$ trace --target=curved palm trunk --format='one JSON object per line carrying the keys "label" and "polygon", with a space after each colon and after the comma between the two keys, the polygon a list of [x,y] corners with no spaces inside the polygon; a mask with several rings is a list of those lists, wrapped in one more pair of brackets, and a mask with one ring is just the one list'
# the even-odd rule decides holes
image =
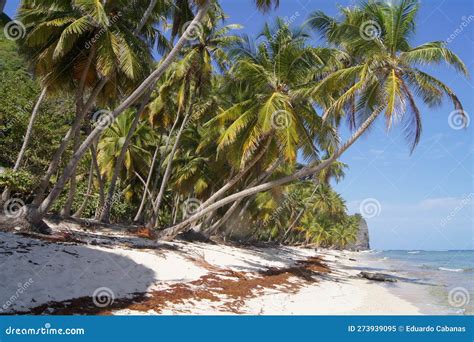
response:
{"label": "curved palm trunk", "polygon": [[[138,222],[143,220],[144,212],[146,201],[146,195],[150,184],[154,169],[155,165],[150,166],[150,171],[148,174],[145,191],[141,201],[139,210],[136,215],[134,221]],[[159,170],[163,164],[164,157],[168,151],[169,145],[170,147],[171,137],[173,134],[175,129],[178,124],[181,114],[178,110],[178,112],[172,126],[167,138],[165,148],[163,152],[160,156],[160,160],[157,168]],[[152,195],[155,193],[158,186],[158,174],[153,184],[152,191],[151,190],[150,200],[152,204],[154,203],[153,198],[156,196]],[[157,150],[160,149],[158,145]],[[155,212],[154,206],[153,211]]]}
{"label": "curved palm trunk", "polygon": [[73,215],[74,218],[80,218],[86,206],[89,199],[89,197],[91,193],[93,181],[93,176],[94,168],[93,161],[91,160],[89,172],[87,190],[83,201],[78,209]]}
{"label": "curved palm trunk", "polygon": [[[74,175],[70,180],[70,185],[67,198],[65,202],[65,204],[61,212],[61,216],[65,218],[69,218],[71,214],[71,210],[74,199],[75,193],[76,193],[77,183],[76,176],[77,166],[74,171]],[[80,133],[79,130],[74,138],[74,151],[76,151],[79,145],[80,141]]]}
{"label": "curved palm trunk", "polygon": [[99,202],[97,206],[94,218],[96,221],[100,216],[100,212],[104,205],[105,199],[104,181],[102,177],[100,169],[97,158],[97,150],[96,143],[93,143],[91,147],[90,148],[91,156],[91,160],[93,164],[94,169],[96,173],[99,191]]}
{"label": "curved palm trunk", "polygon": [[151,14],[157,2],[157,0],[150,0],[150,2],[140,22],[134,32],[134,36],[138,36],[140,32],[146,23],[146,22]]}
{"label": "curved palm trunk", "polygon": [[33,202],[34,205],[39,205],[43,200],[51,178],[58,168],[61,159],[72,137],[74,137],[79,131],[83,121],[87,113],[91,108],[100,92],[107,82],[107,79],[102,79],[96,86],[92,92],[86,104],[76,117],[71,127],[62,140],[51,161],[45,174],[41,179],[35,194],[35,198]]}
{"label": "curved palm trunk", "polygon": [[[14,166],[12,171],[18,171],[22,161],[28,145],[32,135],[34,124],[38,115],[40,106],[44,99],[46,95],[47,91],[47,87],[44,87],[41,92],[33,109],[26,132],[24,138],[22,146],[18,155]],[[7,201],[10,196],[10,190],[7,186],[2,193],[2,201]]]}
{"label": "curved palm trunk", "polygon": [[234,177],[221,188],[216,192],[207,200],[200,206],[199,211],[207,207],[221,197],[231,188],[241,180],[261,159],[265,154],[270,146],[272,140],[269,138],[265,145],[262,149],[249,164]]}
{"label": "curved palm trunk", "polygon": [[154,202],[153,207],[154,213],[152,221],[150,222],[150,226],[156,226],[158,217],[158,213],[166,188],[169,179],[171,175],[172,165],[175,154],[179,145],[180,139],[190,116],[191,116],[191,109],[190,109],[183,120],[183,121],[177,134],[176,139],[169,156],[169,160],[166,168],[163,177],[159,192]]}
{"label": "curved palm trunk", "polygon": [[139,122],[140,118],[142,115],[150,98],[151,92],[149,91],[145,96],[141,105],[139,109],[137,109],[134,119],[126,137],[119,156],[116,162],[110,184],[108,190],[107,195],[104,206],[101,212],[100,221],[107,223],[109,223],[110,219],[110,212],[112,208],[113,204],[113,199],[115,192],[116,184],[124,162],[128,148],[129,148],[131,141]]}
{"label": "curved palm trunk", "polygon": [[160,237],[163,240],[171,240],[180,233],[191,223],[195,222],[209,213],[225,205],[246,197],[262,192],[267,191],[273,188],[289,183],[307,176],[315,174],[328,167],[340,157],[369,127],[378,116],[384,108],[380,107],[371,114],[361,126],[344,145],[337,150],[330,158],[316,165],[309,166],[291,175],[246,189],[222,199],[216,202],[177,225],[166,229],[161,232]]}
{"label": "curved palm trunk", "polygon": [[144,181],[144,190],[141,202],[138,210],[134,218],[133,222],[138,222],[142,221],[143,217],[142,213],[145,206],[147,195],[148,197],[149,188],[153,173],[160,147],[161,144],[159,143],[155,150],[150,167],[146,181],[145,183]]}
{"label": "curved palm trunk", "polygon": [[[245,198],[241,198],[234,202],[221,219],[214,223],[210,228],[206,230],[206,235],[210,236],[218,231],[221,226],[228,221],[228,220],[238,208],[241,203]],[[279,157],[261,176],[251,182],[248,186],[254,186],[264,181],[268,180],[275,170],[280,166],[284,159],[285,158]],[[248,206],[248,202],[242,209],[244,210]],[[239,214],[242,215],[243,211]]]}
{"label": "curved palm trunk", "polygon": [[[121,103],[111,114],[114,119],[118,117],[121,113],[132,105],[150,86],[156,82],[169,67],[173,61],[177,58],[180,51],[187,41],[186,37],[201,23],[208,11],[211,3],[207,1],[201,7],[192,22],[165,59],[157,68],[154,72],[147,77],[138,88]],[[31,208],[28,212],[28,218],[29,222],[35,224],[39,223],[48,211],[63,189],[66,182],[72,175],[75,167],[86,151],[91,145],[102,133],[104,128],[97,126],[83,142],[76,153],[72,157],[49,194],[41,203],[37,208]]]}

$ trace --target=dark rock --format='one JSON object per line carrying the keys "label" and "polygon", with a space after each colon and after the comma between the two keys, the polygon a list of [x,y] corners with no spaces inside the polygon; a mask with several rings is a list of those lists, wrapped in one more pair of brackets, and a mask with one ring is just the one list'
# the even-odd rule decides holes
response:
{"label": "dark rock", "polygon": [[358,276],[369,280],[385,282],[397,282],[397,279],[391,275],[380,273],[360,272]]}
{"label": "dark rock", "polygon": [[370,249],[369,232],[367,223],[364,218],[360,218],[359,230],[357,235],[357,239],[353,244],[349,244],[347,247],[348,250],[357,251],[368,250]]}

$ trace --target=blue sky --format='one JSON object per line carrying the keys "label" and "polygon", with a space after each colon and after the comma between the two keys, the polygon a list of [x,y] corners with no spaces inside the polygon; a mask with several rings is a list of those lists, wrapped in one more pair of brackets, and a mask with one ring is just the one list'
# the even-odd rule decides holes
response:
{"label": "blue sky", "polygon": [[[474,249],[474,235],[473,214],[474,210],[473,163],[473,122],[467,129],[455,130],[449,124],[448,118],[453,109],[447,100],[442,107],[433,110],[421,106],[424,124],[422,140],[412,156],[400,126],[387,133],[382,121],[376,123],[369,134],[356,143],[342,158],[350,167],[344,180],[335,186],[347,201],[348,208],[352,213],[359,212],[363,203],[376,203],[376,215],[367,219],[369,226],[373,249]],[[451,36],[449,47],[463,59],[472,74],[474,70],[474,2],[470,0],[422,0],[417,22],[417,31],[412,41],[412,45],[435,40],[446,40]],[[229,23],[238,23],[244,26],[243,32],[253,35],[259,32],[265,21],[272,21],[276,16],[287,17],[296,25],[301,25],[312,11],[321,10],[331,15],[336,15],[338,6],[356,5],[357,1],[299,0],[282,0],[279,9],[264,15],[256,11],[251,0],[220,0],[229,18]],[[466,112],[474,119],[473,93],[474,79],[466,79],[443,65],[424,69],[449,84],[462,101]],[[7,1],[6,12],[13,16],[19,1]],[[342,129],[342,135],[347,137],[349,131]]]}

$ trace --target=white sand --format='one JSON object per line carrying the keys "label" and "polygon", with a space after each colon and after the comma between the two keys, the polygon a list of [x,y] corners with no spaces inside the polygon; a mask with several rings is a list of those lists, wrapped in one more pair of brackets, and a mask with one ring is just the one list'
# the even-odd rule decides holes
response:
{"label": "white sand", "polygon": [[[317,255],[323,258],[332,271],[328,274],[320,274],[316,283],[309,283],[293,294],[284,289],[263,289],[254,298],[246,299],[239,312],[245,314],[298,315],[321,315],[336,314],[411,315],[420,313],[417,307],[391,293],[383,284],[372,282],[355,277],[359,272],[351,267],[361,265],[348,259],[357,257],[356,253],[325,251],[317,253],[312,249],[284,248],[249,249],[210,244],[177,242],[163,244],[115,233],[99,234],[90,233],[86,235],[73,225],[68,225],[69,232],[92,244],[80,245],[50,243],[9,233],[0,233],[0,312],[7,313],[22,311],[50,302],[65,301],[81,297],[89,297],[98,289],[105,287],[111,290],[115,299],[166,288],[177,283],[188,283],[210,273],[210,269],[192,261],[196,259],[207,262],[210,266],[242,272],[251,278],[257,271],[290,266],[297,262]],[[222,297],[222,303],[205,300],[189,300],[181,304],[175,304],[161,310],[160,314],[232,314],[223,304],[227,299]],[[142,312],[123,309],[113,312],[117,314],[157,314],[153,310]],[[291,281],[298,282],[303,281],[296,277]],[[92,245],[99,241],[102,246]],[[401,282],[395,286],[404,286]]]}

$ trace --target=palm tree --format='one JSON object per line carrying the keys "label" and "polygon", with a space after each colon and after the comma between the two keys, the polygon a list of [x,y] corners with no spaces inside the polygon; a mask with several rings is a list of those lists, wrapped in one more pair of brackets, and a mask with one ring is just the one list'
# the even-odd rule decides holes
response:
{"label": "palm tree", "polygon": [[[111,118],[115,119],[117,117],[130,106],[150,87],[156,82],[178,56],[180,51],[186,42],[186,37],[201,23],[210,7],[210,0],[196,0],[196,3],[199,7],[197,14],[173,48],[156,70],[153,72],[111,113]],[[48,195],[37,208],[28,210],[26,217],[31,224],[39,223],[57,198],[64,187],[65,183],[72,177],[75,167],[81,158],[101,133],[102,129],[97,126],[89,135],[73,155],[71,159],[62,172],[57,182]],[[263,10],[268,9],[268,5],[272,3],[278,5],[279,0],[257,0],[257,7]]]}
{"label": "palm tree", "polygon": [[[40,94],[38,98],[32,111],[25,135],[24,137],[22,146],[18,155],[15,163],[13,169],[14,172],[18,171],[21,165],[22,161],[30,140],[32,136],[34,124],[36,120],[37,115],[38,115],[41,104],[45,98],[47,91],[47,87],[43,86]],[[5,202],[9,199],[10,195],[10,191],[9,187],[5,187],[5,188],[2,194],[1,201]]]}
{"label": "palm tree", "polygon": [[[325,112],[324,118],[328,121],[338,123],[340,117],[346,114],[360,122],[352,136],[343,144],[335,149],[328,159],[311,163],[304,168],[288,176],[246,189],[222,199],[195,214],[183,222],[162,232],[162,238],[172,238],[189,224],[201,218],[210,212],[242,198],[286,184],[310,175],[318,174],[334,162],[364,134],[380,114],[384,113],[388,127],[403,119],[409,123],[407,132],[413,149],[419,141],[421,133],[421,113],[418,107],[416,93],[420,100],[430,106],[439,105],[444,95],[451,99],[455,108],[462,112],[461,102],[450,88],[439,80],[418,68],[419,65],[446,63],[467,76],[467,70],[462,61],[441,42],[433,42],[414,47],[410,46],[409,39],[416,25],[415,19],[419,4],[414,0],[403,0],[396,4],[387,4],[383,2],[370,2],[359,8],[344,11],[341,23],[334,19],[328,24],[327,17],[323,17],[325,24],[318,23],[320,12],[309,19],[315,27],[319,27],[328,41],[342,46],[350,46],[354,64],[336,71],[321,80],[317,79],[309,90],[305,89],[306,94],[318,98],[334,93],[335,88],[344,89],[343,93],[334,100]],[[368,39],[363,27],[367,22],[380,28],[378,34]],[[258,83],[252,78],[252,86],[258,87]]]}
{"label": "palm tree", "polygon": [[[158,194],[154,202],[155,218],[160,207],[171,172],[174,156],[178,148],[182,134],[192,115],[192,111],[195,105],[195,100],[198,96],[201,100],[209,94],[212,84],[213,62],[225,70],[228,59],[225,49],[229,47],[240,39],[236,36],[228,34],[233,29],[241,28],[237,25],[227,25],[219,29],[216,22],[211,18],[202,25],[202,29],[196,32],[195,39],[188,45],[183,48],[183,60],[176,64],[175,70],[172,70],[173,76],[169,79],[179,87],[178,96],[178,107],[177,112],[180,113],[184,108],[186,102],[188,102],[187,109],[183,120],[170,153]],[[157,224],[154,221],[152,225]]]}
{"label": "palm tree", "polygon": [[[323,49],[319,50],[305,46],[308,36],[303,30],[292,30],[279,18],[274,27],[265,26],[262,35],[265,40],[257,47],[246,37],[234,47],[231,53],[235,57],[234,66],[230,71],[229,81],[236,85],[231,90],[243,92],[242,98],[209,122],[208,125],[222,124],[226,128],[219,138],[218,153],[226,152],[234,158],[231,160],[237,169],[236,175],[202,205],[201,209],[205,208],[223,195],[243,178],[266,153],[267,163],[271,163],[281,152],[289,164],[295,164],[297,151],[301,149],[307,160],[315,160],[319,158],[316,145],[325,147],[327,138],[323,125],[313,106],[312,100],[317,100],[301,95],[306,83],[310,82],[315,74],[319,72],[330,54],[329,50]],[[332,130],[326,130],[329,135]],[[273,160],[267,156],[274,156]]]}
{"label": "palm tree", "polygon": [[[71,128],[62,141],[41,181],[36,194],[35,203],[39,204],[70,140],[74,138],[77,146],[80,141],[78,134],[84,118],[97,99],[104,101],[118,95],[117,91],[125,91],[143,78],[147,71],[151,61],[151,53],[146,43],[135,36],[128,28],[144,6],[143,3],[128,7],[126,1],[110,2],[82,1],[78,3],[67,1],[51,0],[42,2],[34,1],[24,1],[19,11],[19,17],[27,29],[26,37],[22,42],[22,50],[30,56],[36,75],[43,78],[49,88],[66,90],[74,92],[76,96],[76,117]],[[147,33],[152,23],[147,23]],[[72,201],[71,195],[68,202]]]}

